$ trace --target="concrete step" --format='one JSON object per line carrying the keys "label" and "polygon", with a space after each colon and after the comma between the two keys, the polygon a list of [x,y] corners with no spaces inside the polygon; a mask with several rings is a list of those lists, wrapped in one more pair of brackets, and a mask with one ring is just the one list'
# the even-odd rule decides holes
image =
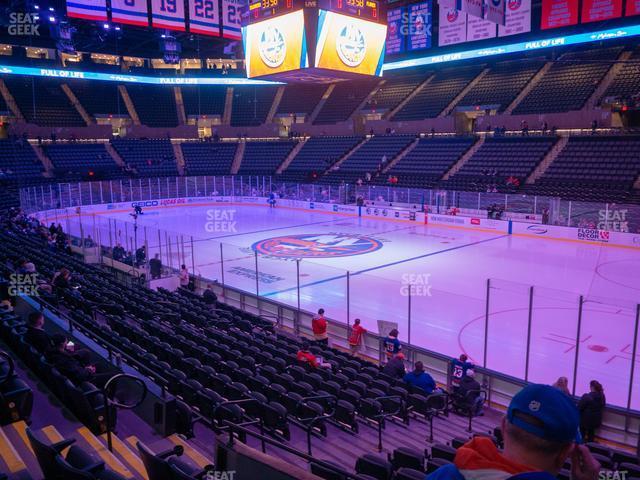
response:
{"label": "concrete step", "polygon": [[280,104],[284,94],[285,86],[280,86],[277,90],[272,103],[269,111],[265,120],[265,124],[272,123]]}
{"label": "concrete step", "polygon": [[[165,452],[180,444],[184,449],[184,454],[179,458],[183,461],[192,467],[201,470],[207,466],[213,464],[213,459],[210,459],[196,447],[175,433],[174,435],[161,439],[150,444],[140,442],[155,453]],[[126,442],[137,454],[137,442],[140,440],[135,436],[131,436],[126,438]]]}
{"label": "concrete step", "polygon": [[246,147],[246,142],[239,141],[234,157],[231,168],[231,174],[234,175],[239,171],[244,156],[244,152]]}
{"label": "concrete step", "polygon": [[21,421],[4,426],[0,428],[0,472],[4,472],[8,474],[10,479],[41,479],[43,476],[25,433],[26,424]]}
{"label": "concrete step", "polygon": [[87,428],[83,426],[77,429],[77,433],[83,442],[91,447],[91,450],[97,454],[101,461],[105,463],[106,468],[114,471],[127,479],[139,478],[130,470],[111,452],[107,449],[106,445]]}
{"label": "concrete step", "polygon": [[[122,462],[122,463],[139,477],[145,480],[148,480],[148,476],[143,463],[135,447],[132,448],[128,443],[122,440],[116,435],[112,433],[112,444],[113,452]],[[103,434],[99,438],[105,446],[108,446],[108,439],[107,434]]]}
{"label": "concrete step", "polygon": [[67,96],[69,100],[80,116],[82,117],[88,127],[89,126],[95,124],[95,120],[85,109],[75,94],[67,84],[62,84],[61,88]]}
{"label": "concrete step", "polygon": [[485,141],[485,137],[483,135],[476,143],[471,146],[445,174],[443,177],[443,180],[448,180],[452,176],[456,174],[462,167],[478,150],[483,145]]}
{"label": "concrete step", "polygon": [[276,174],[279,174],[286,170],[290,164],[294,159],[303,147],[307,140],[307,138],[300,139],[298,142],[290,152],[280,166],[276,169]]}

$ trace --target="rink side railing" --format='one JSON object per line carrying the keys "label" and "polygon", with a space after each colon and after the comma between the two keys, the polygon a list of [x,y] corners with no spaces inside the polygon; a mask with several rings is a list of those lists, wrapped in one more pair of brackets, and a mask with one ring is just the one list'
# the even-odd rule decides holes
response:
{"label": "rink side railing", "polygon": [[[562,221],[606,227],[615,232],[636,214],[640,217],[637,206],[629,206],[623,214],[619,205],[580,204],[580,208],[558,199],[507,195],[449,192],[368,186],[362,187],[282,183],[269,177],[227,176],[223,177],[178,177],[44,185],[22,189],[20,193],[22,208],[29,213],[48,211],[46,221],[58,223],[72,236],[75,247],[87,260],[112,266],[116,264],[135,276],[148,276],[148,260],[159,253],[167,276],[174,275],[181,264],[186,264],[200,286],[211,282],[225,300],[253,313],[277,320],[282,326],[298,333],[311,335],[311,317],[315,306],[300,297],[301,281],[306,264],[323,270],[322,276],[345,278],[343,295],[347,300],[347,322],[332,321],[330,330],[336,344],[346,346],[352,320],[350,310],[356,310],[349,299],[361,294],[355,279],[349,280],[349,272],[327,267],[308,260],[291,262],[290,269],[292,296],[285,300],[265,296],[270,273],[259,269],[264,257],[255,252],[248,254],[252,258],[239,262],[230,252],[237,252],[238,246],[214,241],[208,248],[216,254],[206,260],[218,266],[204,273],[196,260],[194,237],[148,226],[140,227],[132,216],[124,220],[90,214],[90,205],[113,211],[130,213],[135,204],[147,209],[180,207],[182,202],[231,201],[264,205],[266,195],[275,191],[281,203],[321,209],[333,205],[333,212],[361,212],[352,203],[360,195],[368,206],[364,207],[370,216],[397,212],[415,220],[417,215],[437,219],[457,207],[456,223],[464,218],[461,214],[480,217],[478,222],[495,222],[486,219],[486,207],[499,204],[505,207],[504,217],[523,224],[540,225],[543,213],[550,224],[554,212],[571,212]],[[580,359],[585,355],[584,332],[601,320],[593,311],[633,318],[624,334],[630,346],[616,372],[628,380],[623,391],[607,391],[609,406],[604,427],[618,443],[637,446],[640,427],[640,369],[635,367],[638,360],[640,306],[633,302],[600,298],[496,279],[486,279],[484,300],[480,301],[443,291],[435,291],[433,298],[447,302],[468,302],[486,313],[470,333],[481,338],[481,349],[470,353],[482,366],[478,370],[489,393],[489,401],[495,406],[506,406],[513,395],[527,382],[553,382],[544,372],[561,371],[532,340],[540,326],[539,309],[561,309],[568,312],[563,318],[565,334],[551,340],[563,343],[574,352],[568,384],[575,395],[587,385],[592,374],[581,367]],[[417,295],[419,285],[407,285],[402,313],[391,312],[386,316],[398,326],[409,362],[422,361],[438,382],[447,384],[450,356],[458,354],[458,346],[437,353],[428,345],[417,345],[412,332],[412,316],[424,316],[430,305]],[[513,342],[520,351],[521,361],[506,365],[489,332],[514,327],[527,336],[514,337]],[[381,359],[380,337],[368,333],[365,338],[366,355]],[[132,256],[128,259],[113,260],[113,247],[119,243]],[[366,281],[378,281],[397,291],[399,283],[372,276]],[[145,247],[144,259],[137,263],[134,253]],[[231,265],[237,275],[225,275],[225,265]],[[502,318],[489,313],[497,311],[513,311]],[[475,197],[476,209],[469,207],[470,197]]]}
{"label": "rink side railing", "polygon": [[173,198],[221,196],[228,197],[265,196],[272,191],[284,199],[341,204],[355,204],[359,197],[369,205],[404,207],[411,210],[442,214],[448,214],[454,209],[458,215],[487,217],[487,210],[502,211],[501,220],[511,219],[516,222],[543,223],[548,225],[589,228],[607,231],[622,231],[640,233],[640,205],[573,201],[563,200],[559,198],[511,193],[471,192],[397,187],[368,184],[359,186],[354,184],[326,185],[315,183],[296,183],[279,181],[277,177],[237,175],[233,176],[166,177],[121,179],[90,182],[51,183],[20,189],[20,202],[24,211],[33,212],[45,209],[68,208],[85,205],[106,204],[130,201],[148,201]]}

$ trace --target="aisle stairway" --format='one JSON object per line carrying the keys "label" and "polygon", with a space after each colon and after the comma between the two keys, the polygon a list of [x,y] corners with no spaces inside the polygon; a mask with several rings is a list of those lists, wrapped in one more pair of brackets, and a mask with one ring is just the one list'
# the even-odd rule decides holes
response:
{"label": "aisle stairway", "polygon": [[[107,434],[96,437],[84,426],[78,427],[71,435],[63,436],[54,425],[48,425],[44,428],[32,430],[37,436],[53,444],[70,439],[75,439],[74,445],[80,447],[98,462],[103,462],[106,468],[117,473],[127,479],[135,479],[148,480],[148,476],[135,444],[140,441],[136,436],[130,436],[123,440],[116,434],[112,434],[112,452],[108,448]],[[21,421],[0,428],[0,472],[6,472],[11,480],[41,480],[43,475],[27,435],[27,424]],[[176,446],[181,446],[185,451],[180,460],[196,469],[201,470],[212,464],[211,460],[188,441],[175,434],[145,445],[156,453],[169,450]],[[66,455],[67,448],[61,454]]]}

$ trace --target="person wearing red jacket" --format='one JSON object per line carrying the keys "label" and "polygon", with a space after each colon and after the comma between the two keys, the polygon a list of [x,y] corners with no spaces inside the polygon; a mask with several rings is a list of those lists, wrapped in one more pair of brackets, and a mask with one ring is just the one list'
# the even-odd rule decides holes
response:
{"label": "person wearing red jacket", "polygon": [[312,319],[312,329],[314,337],[316,343],[321,345],[328,346],[327,320],[325,319],[324,315],[325,311],[321,307],[318,311],[318,315]]}
{"label": "person wearing red jacket", "polygon": [[304,365],[308,365],[313,368],[317,368],[318,364],[317,359],[315,355],[309,351],[309,346],[308,342],[304,341],[300,349],[297,353],[296,357],[299,364]]}
{"label": "person wearing red jacket", "polygon": [[349,337],[348,341],[352,354],[355,355],[360,351],[363,345],[363,337],[367,330],[360,325],[361,321],[360,319],[355,319],[354,324],[352,328],[350,337]]}
{"label": "person wearing red jacket", "polygon": [[302,343],[301,349],[298,351],[296,357],[299,364],[303,366],[307,365],[311,368],[331,368],[331,364],[322,362],[322,357],[317,357],[310,351],[309,342],[305,340]]}

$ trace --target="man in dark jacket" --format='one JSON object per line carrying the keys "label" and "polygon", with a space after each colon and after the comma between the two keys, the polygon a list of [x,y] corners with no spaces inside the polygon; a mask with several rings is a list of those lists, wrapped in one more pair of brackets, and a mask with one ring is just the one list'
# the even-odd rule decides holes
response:
{"label": "man in dark jacket", "polygon": [[84,365],[66,349],[67,345],[67,340],[63,334],[57,334],[52,337],[53,348],[49,352],[47,356],[48,361],[61,373],[76,384],[86,381],[91,381],[96,371],[95,366],[91,365]]}
{"label": "man in dark jacket", "polygon": [[483,399],[480,394],[481,386],[475,379],[475,370],[469,369],[460,381],[458,392],[457,392],[472,410],[475,417],[482,414]]}
{"label": "man in dark jacket", "polygon": [[52,341],[50,336],[43,330],[44,322],[44,316],[39,312],[34,312],[29,315],[27,321],[27,330],[24,336],[24,340],[36,350],[43,354],[50,350],[52,346]]}
{"label": "man in dark jacket", "polygon": [[419,361],[414,364],[414,370],[411,372],[406,374],[403,379],[406,384],[422,389],[428,396],[434,391],[436,387],[434,379],[430,375],[424,371],[423,363]]}
{"label": "man in dark jacket", "polygon": [[596,380],[590,381],[590,392],[583,395],[578,404],[578,409],[580,413],[580,430],[585,442],[595,442],[595,431],[601,424],[606,401],[602,385]]}
{"label": "man in dark jacket", "polygon": [[209,305],[215,305],[217,302],[217,296],[213,290],[213,288],[211,284],[207,284],[207,288],[204,291],[202,296],[205,303]]}
{"label": "man in dark jacket", "polygon": [[113,249],[113,259],[117,261],[122,261],[126,254],[126,252],[124,248],[119,242]]}
{"label": "man in dark jacket", "polygon": [[383,373],[393,378],[400,379],[404,377],[406,373],[406,369],[404,363],[404,353],[398,353],[394,355],[384,367],[383,369]]}
{"label": "man in dark jacket", "polygon": [[157,279],[161,277],[162,265],[162,263],[159,257],[159,254],[155,254],[154,258],[149,261],[150,273],[152,279]]}

